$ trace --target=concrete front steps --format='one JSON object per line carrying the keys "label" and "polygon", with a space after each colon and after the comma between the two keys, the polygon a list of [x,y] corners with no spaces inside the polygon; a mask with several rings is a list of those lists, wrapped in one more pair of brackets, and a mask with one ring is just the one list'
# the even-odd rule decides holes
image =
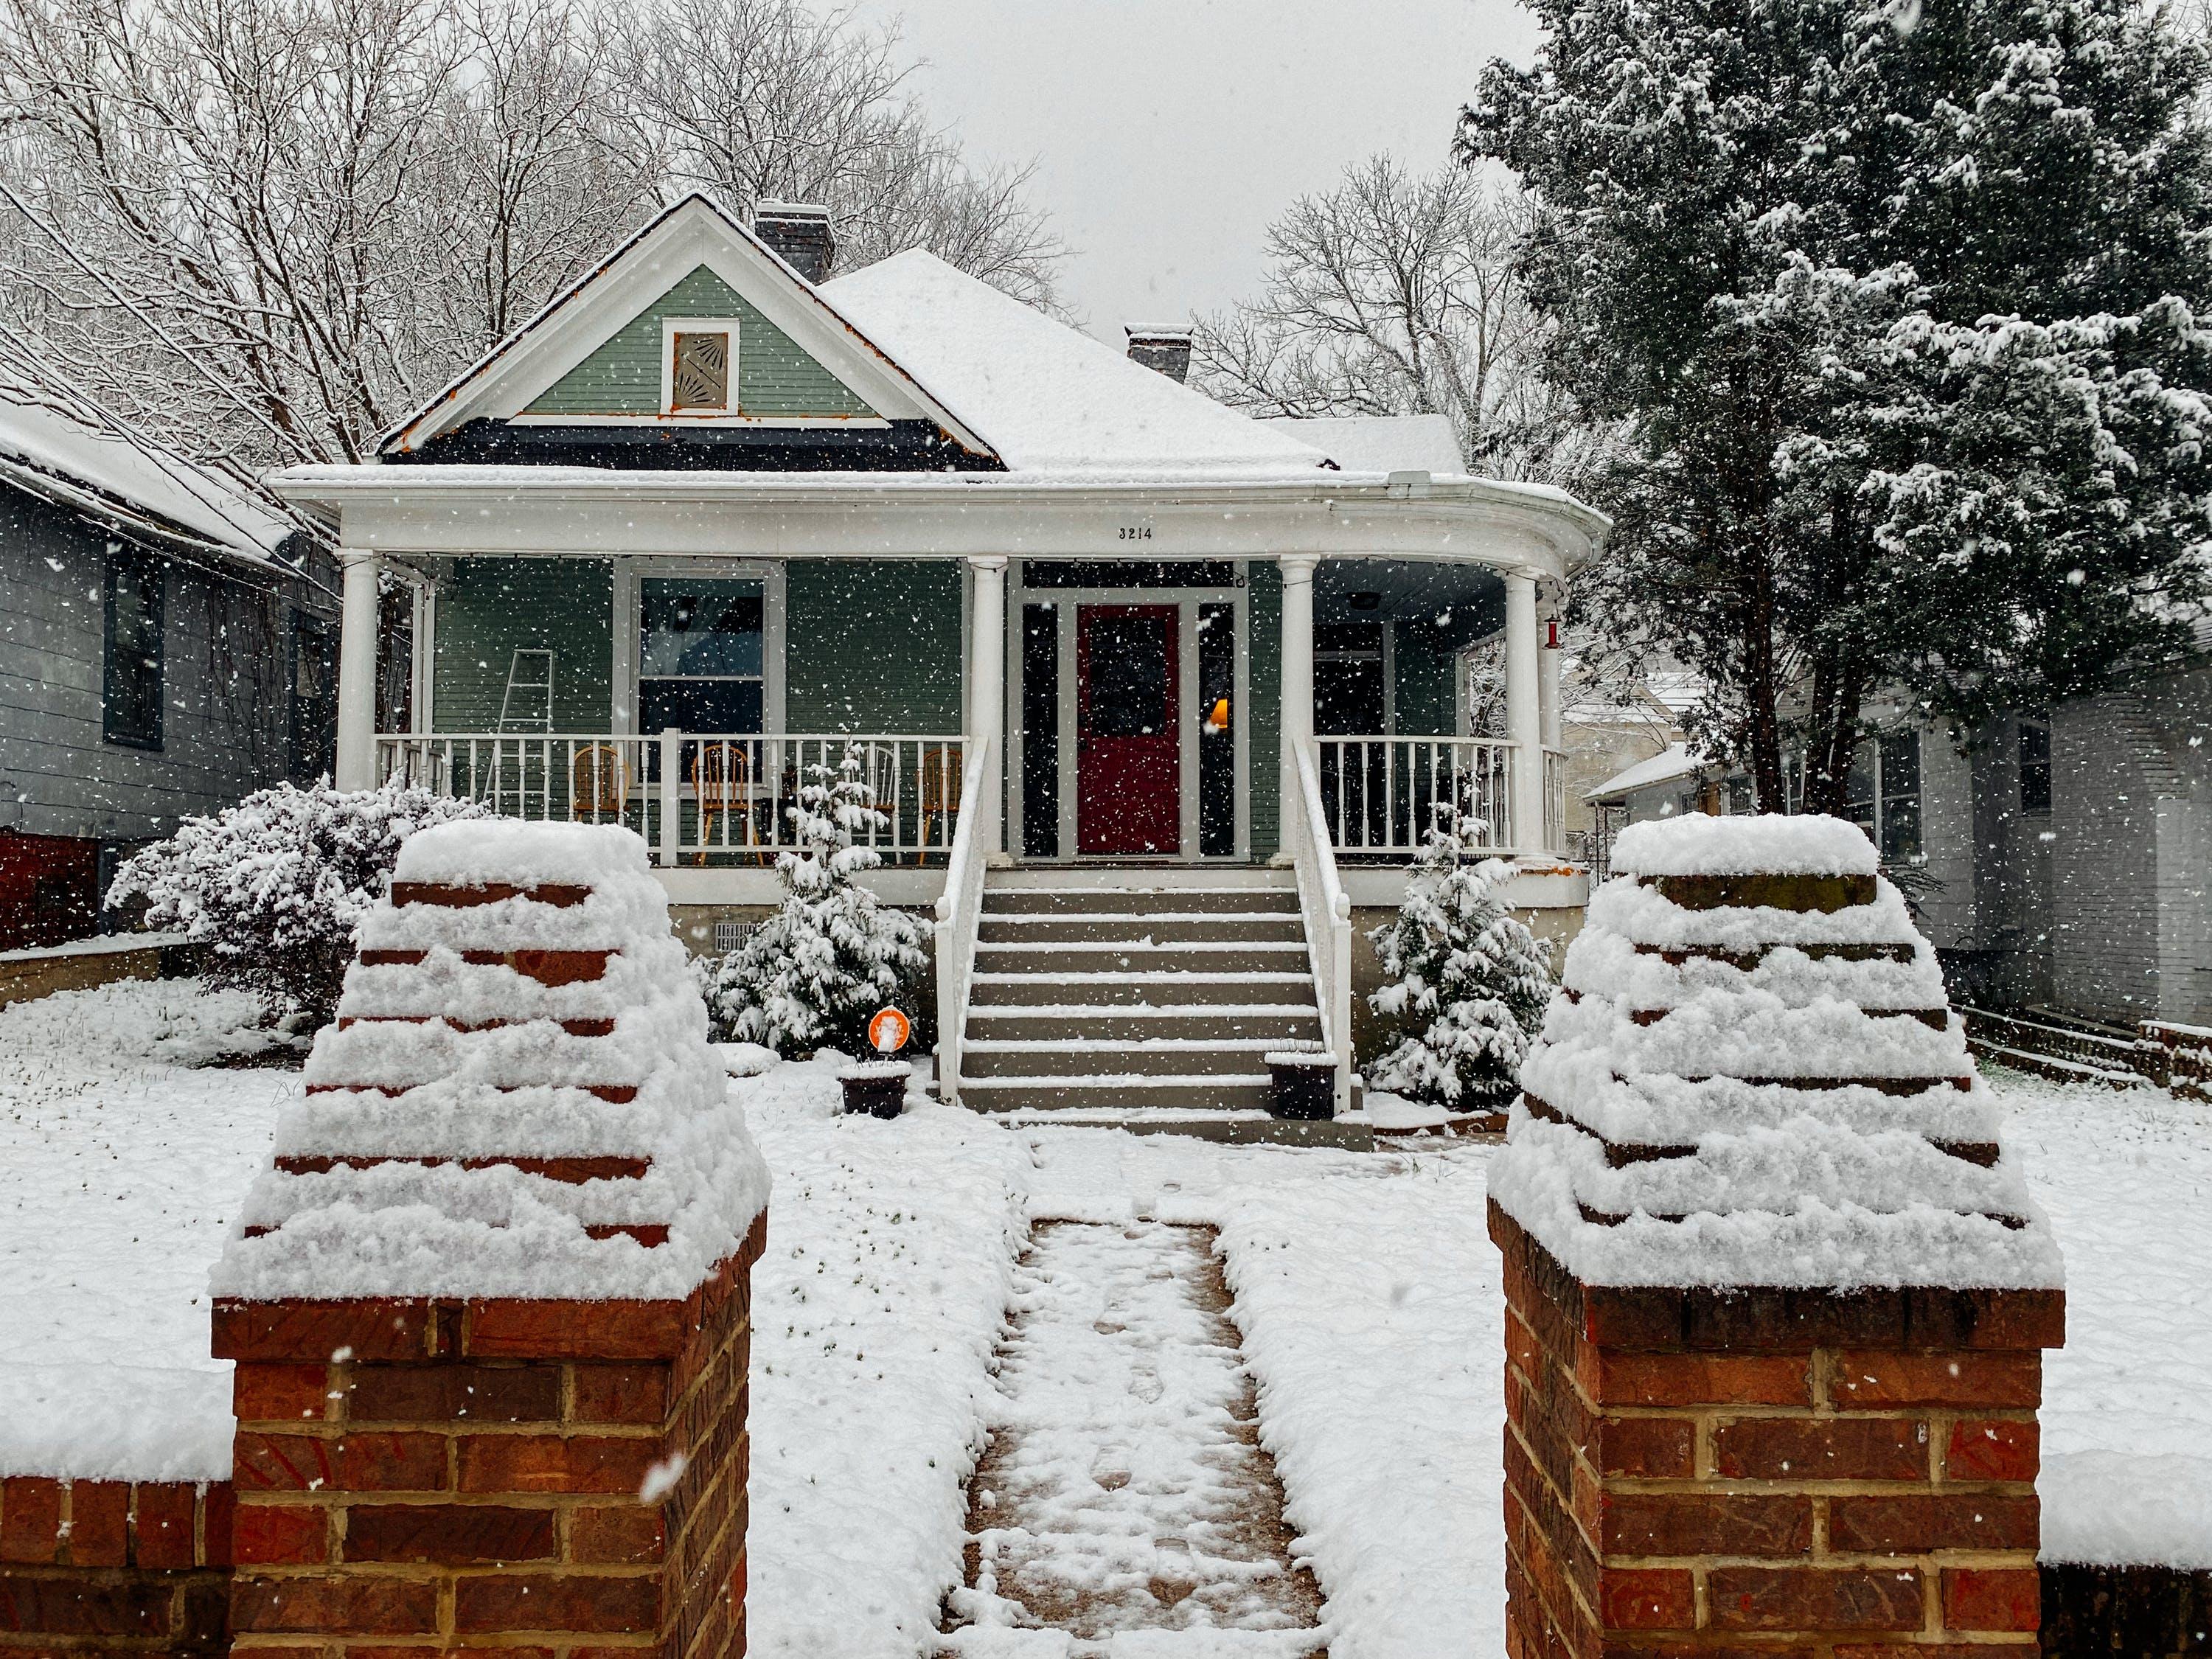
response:
{"label": "concrete front steps", "polygon": [[1066,1113],[1157,1127],[1180,1116],[1265,1114],[1271,1091],[1264,1054],[1286,1045],[1318,1044],[1322,1033],[1304,933],[1291,875],[1274,870],[1080,868],[993,872],[987,878],[963,1053],[961,1098],[977,1110],[1023,1115]]}

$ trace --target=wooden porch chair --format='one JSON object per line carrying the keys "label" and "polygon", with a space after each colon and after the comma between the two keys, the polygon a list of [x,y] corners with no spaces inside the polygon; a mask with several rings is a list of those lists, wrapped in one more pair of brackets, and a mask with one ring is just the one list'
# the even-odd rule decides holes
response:
{"label": "wooden porch chair", "polygon": [[963,756],[960,750],[946,745],[923,750],[920,785],[920,836],[915,859],[921,865],[931,844],[930,831],[933,820],[942,820],[948,851],[951,831],[951,821],[960,811],[963,781]]}
{"label": "wooden porch chair", "polygon": [[572,821],[599,823],[623,821],[630,787],[626,762],[618,744],[592,744],[579,747],[573,754],[570,767],[570,803]]}
{"label": "wooden porch chair", "polygon": [[754,852],[757,860],[765,864],[769,857],[761,848],[751,799],[752,759],[745,744],[701,742],[692,762],[692,781],[698,810],[701,849],[693,856],[696,866],[706,864],[718,818],[725,823],[732,814],[740,817],[742,827],[740,844]]}

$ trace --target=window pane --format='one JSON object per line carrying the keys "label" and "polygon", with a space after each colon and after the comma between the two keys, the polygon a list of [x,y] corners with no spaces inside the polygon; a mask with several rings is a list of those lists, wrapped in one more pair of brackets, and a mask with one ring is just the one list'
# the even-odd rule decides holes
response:
{"label": "window pane", "polygon": [[1884,858],[1893,860],[1917,858],[1921,853],[1920,809],[1920,735],[1916,731],[1889,734],[1881,740],[1881,848]]}
{"label": "window pane", "polygon": [[1846,786],[1847,816],[1871,835],[1875,826],[1875,751],[1872,744],[1861,744],[1854,751]]}
{"label": "window pane", "polygon": [[641,583],[641,675],[759,676],[763,671],[763,586],[760,582],[682,579],[647,579]]}
{"label": "window pane", "polygon": [[1023,608],[1022,721],[1023,851],[1027,857],[1056,857],[1059,845],[1059,614],[1054,605],[1030,604]]}
{"label": "window pane", "polygon": [[1314,666],[1315,729],[1321,735],[1371,735],[1382,733],[1384,722],[1383,669],[1379,658],[1316,661]]}
{"label": "window pane", "polygon": [[158,748],[161,738],[163,690],[161,566],[153,561],[119,555],[112,557],[106,571],[105,661],[103,666],[104,735],[110,740]]}
{"label": "window pane", "polygon": [[651,735],[672,726],[688,732],[718,733],[751,733],[760,732],[763,704],[761,683],[757,680],[714,680],[652,679],[640,682],[640,731]]}
{"label": "window pane", "polygon": [[2026,812],[2049,812],[2052,808],[2052,787],[2050,728],[2039,724],[2022,724],[2019,735],[2020,806]]}
{"label": "window pane", "polygon": [[1097,617],[1087,621],[1086,724],[1091,735],[1103,738],[1148,735],[1172,729],[1173,711],[1168,708],[1170,621],[1153,616]]}
{"label": "window pane", "polygon": [[1196,623],[1200,691],[1199,763],[1200,851],[1202,856],[1225,856],[1236,852],[1234,737],[1237,712],[1233,706],[1237,651],[1234,609],[1226,604],[1201,605]]}

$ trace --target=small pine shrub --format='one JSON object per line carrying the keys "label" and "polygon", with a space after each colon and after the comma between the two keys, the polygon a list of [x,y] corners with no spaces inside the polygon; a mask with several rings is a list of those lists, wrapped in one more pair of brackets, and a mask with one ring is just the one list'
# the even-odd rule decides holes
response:
{"label": "small pine shrub", "polygon": [[340,792],[325,781],[304,789],[288,783],[261,791],[211,817],[187,818],[171,837],[143,849],[120,866],[108,902],[143,895],[149,927],[179,930],[210,947],[209,981],[256,994],[273,1019],[295,1017],[318,1026],[333,1015],[361,918],[387,888],[399,845],[413,830],[449,819],[489,816],[483,806],[394,782],[368,792]]}
{"label": "small pine shrub", "polygon": [[1468,825],[1447,805],[1413,867],[1398,916],[1372,933],[1387,982],[1369,998],[1375,1012],[1401,1024],[1407,1034],[1395,1048],[1367,1071],[1370,1086],[1432,1104],[1470,1110],[1502,1110],[1517,1093],[1519,1070],[1540,1021],[1553,984],[1549,949],[1510,914],[1498,893],[1513,871],[1504,860],[1481,857]]}
{"label": "small pine shrub", "polygon": [[791,813],[798,847],[779,857],[776,868],[785,895],[779,910],[714,969],[708,1000],[719,1032],[732,1040],[758,1042],[788,1058],[828,1046],[854,1054],[866,1052],[867,1022],[879,1008],[908,999],[926,963],[923,925],[906,913],[884,906],[854,878],[883,862],[873,848],[854,843],[858,833],[884,826],[859,746],[848,744],[839,768],[814,764]]}

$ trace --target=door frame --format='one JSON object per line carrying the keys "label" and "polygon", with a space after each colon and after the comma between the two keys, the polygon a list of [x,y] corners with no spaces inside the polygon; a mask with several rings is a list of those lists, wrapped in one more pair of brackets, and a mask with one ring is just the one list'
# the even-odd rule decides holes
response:
{"label": "door frame", "polygon": [[[1181,846],[1175,862],[1228,866],[1250,862],[1250,645],[1248,563],[1237,561],[1235,586],[1156,587],[1029,587],[1025,577],[1026,559],[1012,559],[1006,613],[1007,760],[1004,771],[1009,848],[1023,847],[1023,760],[1019,713],[1023,706],[1022,617],[1026,605],[1048,604],[1055,606],[1058,633],[1059,817],[1056,858],[1028,859],[1015,852],[1018,863],[1109,865],[1130,861],[1127,854],[1078,854],[1076,622],[1078,607],[1091,605],[1176,607],[1182,693],[1176,727],[1179,758]],[[1236,639],[1232,711],[1235,851],[1202,858],[1199,852],[1199,730],[1201,713],[1192,693],[1198,684],[1198,611],[1201,605],[1221,604],[1232,607]]]}

